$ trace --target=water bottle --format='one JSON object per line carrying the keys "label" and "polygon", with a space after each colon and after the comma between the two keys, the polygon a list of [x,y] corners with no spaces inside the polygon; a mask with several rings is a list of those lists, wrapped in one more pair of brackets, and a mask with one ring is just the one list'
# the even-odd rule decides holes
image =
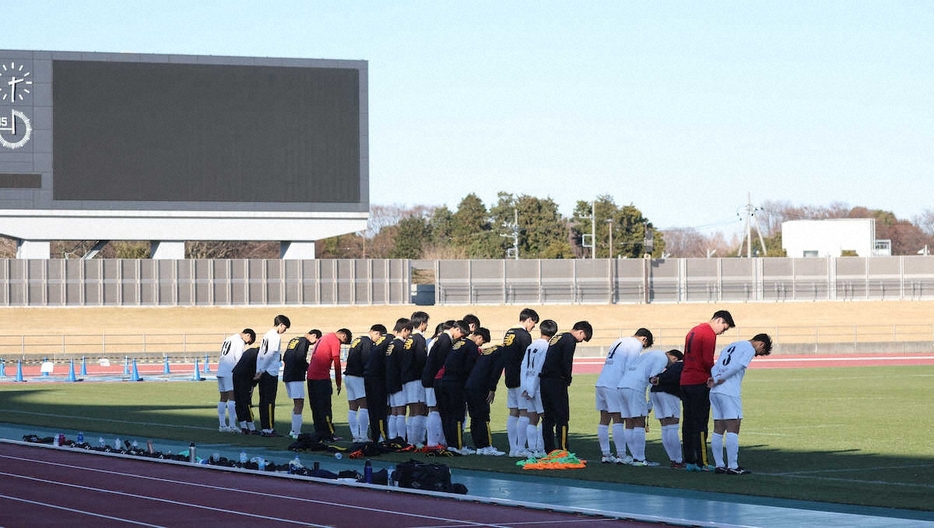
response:
{"label": "water bottle", "polygon": [[289,473],[294,474],[298,473],[303,467],[301,463],[298,455],[296,455],[294,459],[290,462],[289,467]]}
{"label": "water bottle", "polygon": [[56,446],[60,446],[61,444],[60,439],[61,435],[59,434],[55,434],[53,437],[53,445]]}
{"label": "water bottle", "polygon": [[195,463],[197,459],[196,456],[196,446],[194,442],[191,442],[189,446],[189,462],[191,463]]}
{"label": "water bottle", "polygon": [[121,446],[121,441],[119,437],[116,437],[114,441],[114,449],[116,450],[120,450]]}
{"label": "water bottle", "polygon": [[369,484],[372,484],[373,470],[371,460],[367,459],[364,466],[364,481]]}
{"label": "water bottle", "polygon": [[391,467],[387,468],[388,480],[387,482],[390,487],[392,487],[396,485],[396,483],[394,479],[395,466],[389,466]]}
{"label": "water bottle", "polygon": [[248,459],[247,455],[243,449],[240,453],[239,457],[239,461],[241,465],[243,465],[247,463]]}
{"label": "water bottle", "polygon": [[98,442],[100,448],[104,448],[105,444],[105,440],[103,437],[99,437]]}
{"label": "water bottle", "polygon": [[78,432],[77,437],[76,439],[78,444],[80,444],[84,443],[84,436],[83,432]]}

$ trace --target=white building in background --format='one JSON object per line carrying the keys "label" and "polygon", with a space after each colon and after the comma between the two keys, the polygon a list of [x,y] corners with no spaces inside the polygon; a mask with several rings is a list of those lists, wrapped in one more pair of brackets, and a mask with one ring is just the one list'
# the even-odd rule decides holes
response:
{"label": "white building in background", "polygon": [[843,218],[841,219],[805,220],[786,221],[782,223],[782,245],[788,257],[840,257],[845,252],[861,257],[882,256],[891,256],[891,240],[875,240],[875,218]]}

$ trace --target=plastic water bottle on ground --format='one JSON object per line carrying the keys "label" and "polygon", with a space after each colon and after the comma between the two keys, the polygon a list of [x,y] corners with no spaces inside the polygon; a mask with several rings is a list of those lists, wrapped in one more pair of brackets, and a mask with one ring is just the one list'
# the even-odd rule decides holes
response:
{"label": "plastic water bottle on ground", "polygon": [[76,439],[78,444],[80,444],[84,443],[84,433],[82,432],[78,432],[77,437]]}
{"label": "plastic water bottle on ground", "polygon": [[239,457],[239,461],[241,465],[246,464],[248,460],[247,453],[246,455],[245,451],[241,451]]}
{"label": "plastic water bottle on ground", "polygon": [[364,466],[364,481],[367,483],[372,484],[373,475],[373,471],[372,464],[371,460],[367,459]]}

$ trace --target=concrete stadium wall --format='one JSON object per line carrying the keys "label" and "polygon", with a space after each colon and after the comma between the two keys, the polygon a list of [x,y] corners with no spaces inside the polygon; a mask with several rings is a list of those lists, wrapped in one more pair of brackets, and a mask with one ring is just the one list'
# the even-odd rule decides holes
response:
{"label": "concrete stadium wall", "polygon": [[[864,300],[934,300],[934,256],[884,257],[708,259],[448,260],[431,261],[394,259],[290,260],[127,260],[21,259],[0,261],[0,306],[213,306],[431,304],[437,305],[616,304],[761,302]],[[434,275],[433,284],[413,284],[413,270]]]}

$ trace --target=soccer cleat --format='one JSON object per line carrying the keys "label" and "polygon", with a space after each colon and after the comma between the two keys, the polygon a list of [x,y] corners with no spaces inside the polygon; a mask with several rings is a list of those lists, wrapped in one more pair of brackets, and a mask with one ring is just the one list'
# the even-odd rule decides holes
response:
{"label": "soccer cleat", "polygon": [[652,462],[645,460],[633,460],[629,465],[636,467],[654,467],[660,465],[656,462]]}
{"label": "soccer cleat", "polygon": [[267,432],[265,432],[265,431],[261,433],[261,436],[266,437],[282,437],[283,435],[279,433],[274,430]]}
{"label": "soccer cleat", "polygon": [[616,457],[616,463],[622,465],[629,465],[633,462],[633,458],[631,456],[627,455],[625,457],[619,458],[621,457]]}
{"label": "soccer cleat", "polygon": [[297,440],[300,434],[293,431],[290,431],[288,435],[288,436],[294,440]]}
{"label": "soccer cleat", "polygon": [[607,454],[602,456],[601,463],[606,464],[614,464],[618,462],[617,458],[611,454]]}
{"label": "soccer cleat", "polygon": [[703,466],[699,466],[700,470],[700,471],[707,472],[714,472],[716,468],[715,467],[715,466],[710,465],[707,465]]}
{"label": "soccer cleat", "polygon": [[738,468],[728,468],[726,469],[726,473],[732,475],[740,475],[749,474],[752,472],[741,467],[736,467]]}
{"label": "soccer cleat", "polygon": [[465,446],[460,449],[460,453],[463,455],[470,455],[477,454],[476,450]]}
{"label": "soccer cleat", "polygon": [[670,466],[673,469],[685,469],[686,465],[685,463],[681,462],[671,461]]}
{"label": "soccer cleat", "polygon": [[728,472],[727,468],[723,467],[716,467],[715,469],[715,473],[718,474],[727,474]]}
{"label": "soccer cleat", "polygon": [[686,471],[691,472],[699,472],[703,470],[697,465],[692,463],[691,463],[687,463],[685,466]]}
{"label": "soccer cleat", "polygon": [[226,426],[219,426],[218,431],[221,432],[229,432],[229,428]]}

